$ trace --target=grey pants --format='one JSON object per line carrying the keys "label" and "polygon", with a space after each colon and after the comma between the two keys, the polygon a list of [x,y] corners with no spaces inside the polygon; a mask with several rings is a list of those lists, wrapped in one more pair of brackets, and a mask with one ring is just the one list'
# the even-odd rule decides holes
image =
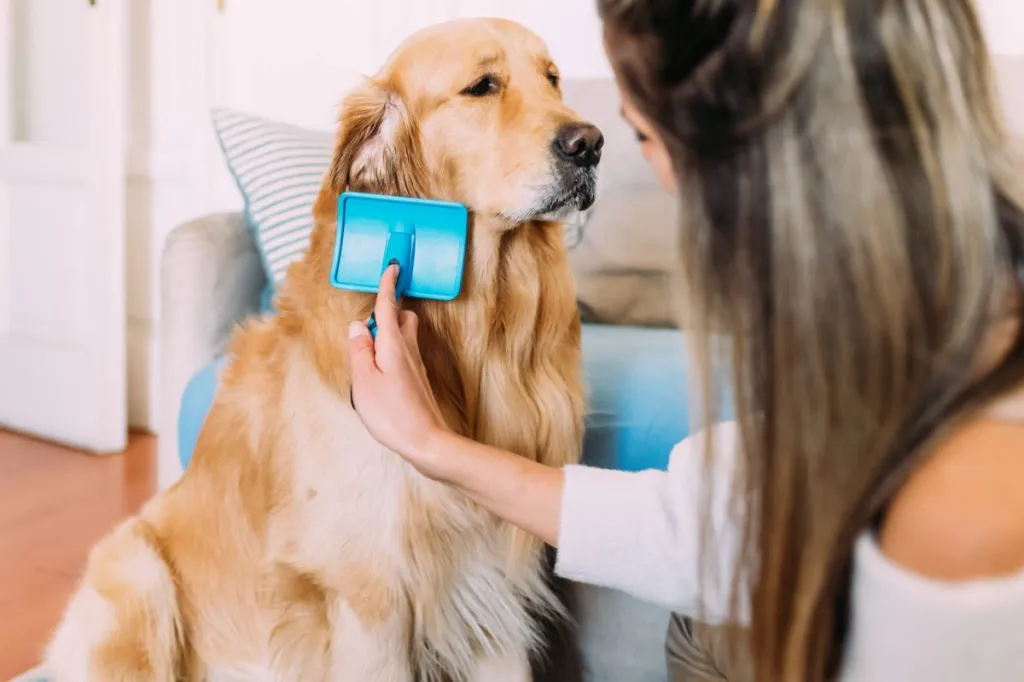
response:
{"label": "grey pants", "polygon": [[733,649],[727,636],[734,633],[729,625],[708,625],[674,613],[669,624],[666,642],[666,653],[669,682],[747,682],[751,677],[745,669],[742,653]]}

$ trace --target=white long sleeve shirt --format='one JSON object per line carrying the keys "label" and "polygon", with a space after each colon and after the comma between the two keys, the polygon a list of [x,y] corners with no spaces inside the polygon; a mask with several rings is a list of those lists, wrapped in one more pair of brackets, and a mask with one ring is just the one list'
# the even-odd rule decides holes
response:
{"label": "white long sleeve shirt", "polygon": [[[731,476],[737,462],[738,435],[734,422],[714,426],[714,470],[705,470],[700,433],[680,442],[672,453],[667,471],[621,472],[578,466],[566,467],[556,572],[567,579],[617,589],[676,611],[714,622],[728,617],[728,581],[738,550],[737,516],[729,507]],[[908,572],[885,557],[867,531],[856,542],[853,573],[851,633],[839,682],[1024,682],[1024,571],[1012,577],[943,584]],[[711,494],[711,525],[715,540],[717,580],[699,581],[700,520],[705,494]],[[740,619],[750,618],[741,599]]]}

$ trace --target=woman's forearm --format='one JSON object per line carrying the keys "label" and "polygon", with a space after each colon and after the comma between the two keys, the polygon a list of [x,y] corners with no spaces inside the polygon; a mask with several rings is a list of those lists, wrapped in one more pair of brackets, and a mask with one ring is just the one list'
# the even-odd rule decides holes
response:
{"label": "woman's forearm", "polygon": [[497,516],[534,535],[551,546],[557,546],[564,479],[562,469],[543,465],[505,451],[478,443],[469,439],[446,432],[437,436],[424,446],[426,450],[422,456],[438,463],[433,473],[437,479],[457,489]]}

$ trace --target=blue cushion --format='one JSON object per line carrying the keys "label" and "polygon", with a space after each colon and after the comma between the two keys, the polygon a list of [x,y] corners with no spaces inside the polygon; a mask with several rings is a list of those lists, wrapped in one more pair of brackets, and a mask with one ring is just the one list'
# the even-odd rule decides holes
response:
{"label": "blue cushion", "polygon": [[[686,390],[688,375],[683,336],[679,331],[589,324],[583,326],[583,359],[590,404],[584,446],[584,460],[588,465],[632,471],[665,467],[672,447],[689,433]],[[179,422],[179,454],[183,467],[187,466],[217,386],[217,374],[225,361],[222,356],[201,370],[190,382],[183,396]]]}
{"label": "blue cushion", "polygon": [[672,447],[689,433],[686,387],[687,375],[683,335],[678,331],[617,326],[583,325],[583,358],[589,405],[584,442],[584,461],[587,465],[631,471],[665,468]]}
{"label": "blue cushion", "polygon": [[222,355],[217,357],[194,375],[187,385],[182,397],[178,423],[178,442],[179,458],[183,468],[188,466],[202,427],[212,403],[219,381],[219,371],[227,363],[227,356]]}

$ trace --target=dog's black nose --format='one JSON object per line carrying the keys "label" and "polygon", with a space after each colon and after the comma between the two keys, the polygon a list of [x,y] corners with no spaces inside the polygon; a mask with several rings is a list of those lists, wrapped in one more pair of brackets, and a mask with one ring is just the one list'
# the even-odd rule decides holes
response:
{"label": "dog's black nose", "polygon": [[603,134],[596,126],[586,123],[568,123],[563,125],[558,129],[555,137],[554,146],[556,152],[560,157],[577,165],[583,167],[595,166],[599,163],[604,142]]}

